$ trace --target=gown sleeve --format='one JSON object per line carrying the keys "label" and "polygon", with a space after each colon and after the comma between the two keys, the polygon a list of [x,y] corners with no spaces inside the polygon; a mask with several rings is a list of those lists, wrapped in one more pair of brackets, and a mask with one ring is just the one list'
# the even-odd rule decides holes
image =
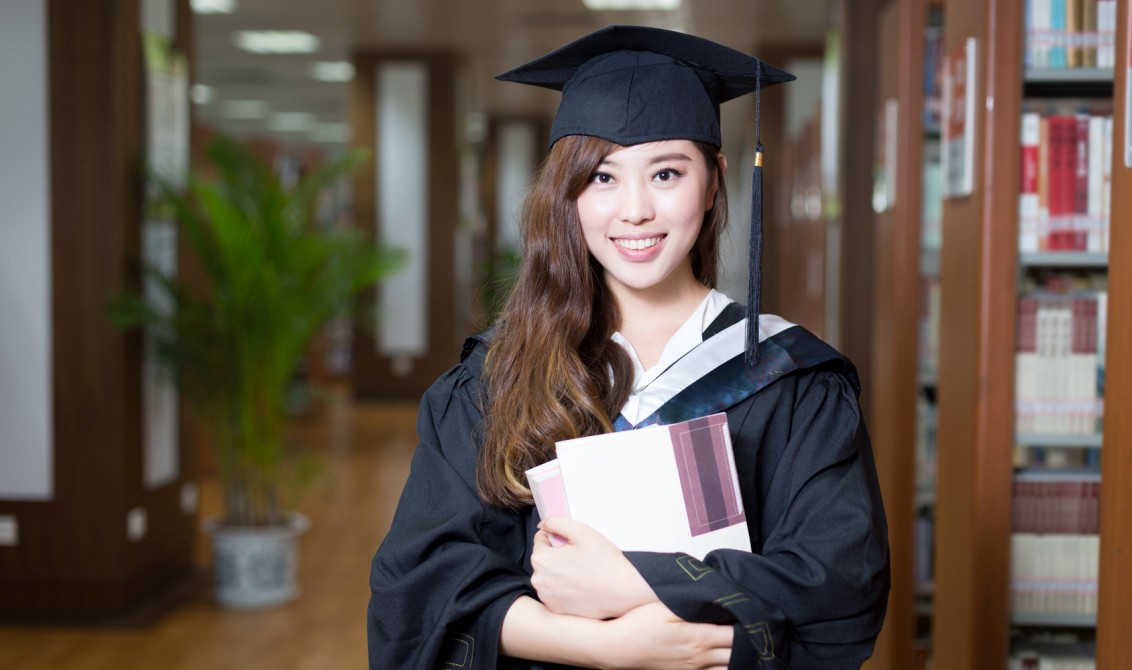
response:
{"label": "gown sleeve", "polygon": [[372,560],[370,580],[371,592],[367,618],[370,669],[420,670],[498,667],[498,640],[503,618],[514,600],[522,594],[535,594],[523,566],[526,532],[520,515],[481,504],[475,488],[476,448],[472,440],[480,424],[475,379],[462,364],[438,380],[422,399],[417,428],[420,442],[412,461],[411,470],[389,532]]}
{"label": "gown sleeve", "polygon": [[813,370],[792,381],[784,379],[728,412],[753,551],[719,550],[709,553],[702,562],[686,555],[628,551],[627,555],[669,609],[688,621],[734,624],[735,633],[730,668],[858,668],[871,653],[884,616],[889,582],[887,530],[870,444],[851,384],[837,373]]}

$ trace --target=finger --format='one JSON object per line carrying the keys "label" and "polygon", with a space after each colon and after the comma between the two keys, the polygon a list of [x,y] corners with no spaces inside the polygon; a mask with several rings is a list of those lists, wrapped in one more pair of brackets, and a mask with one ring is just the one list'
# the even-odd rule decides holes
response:
{"label": "finger", "polygon": [[565,517],[552,515],[541,521],[540,528],[544,531],[554,534],[569,540],[575,538],[580,532],[584,532],[585,524]]}
{"label": "finger", "polygon": [[547,533],[539,529],[534,535],[533,540],[533,547],[550,547],[550,541]]}

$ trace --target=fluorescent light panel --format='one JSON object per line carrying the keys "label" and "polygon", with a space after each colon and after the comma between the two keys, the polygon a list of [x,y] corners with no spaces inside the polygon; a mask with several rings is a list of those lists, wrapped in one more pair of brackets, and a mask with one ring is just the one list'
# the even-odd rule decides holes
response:
{"label": "fluorescent light panel", "polygon": [[314,118],[312,114],[305,112],[274,112],[268,120],[268,125],[269,129],[275,132],[304,132],[310,130],[314,123]]}
{"label": "fluorescent light panel", "polygon": [[237,6],[235,0],[191,0],[191,6],[194,13],[199,14],[229,14],[234,12]]}
{"label": "fluorescent light panel", "polygon": [[583,4],[589,9],[597,11],[669,11],[679,9],[682,0],[583,0]]}
{"label": "fluorescent light panel", "polygon": [[309,136],[311,140],[316,142],[339,143],[346,143],[350,141],[351,137],[351,127],[349,123],[341,122],[316,123],[311,130]]}
{"label": "fluorescent light panel", "polygon": [[319,49],[320,43],[319,38],[310,33],[302,31],[238,31],[234,37],[234,42],[237,47],[249,52],[259,54],[277,54],[314,53]]}
{"label": "fluorescent light panel", "polygon": [[266,118],[268,111],[268,104],[262,100],[227,100],[222,103],[222,113],[226,118],[233,119],[245,119],[252,120]]}
{"label": "fluorescent light panel", "polygon": [[330,62],[326,61],[312,63],[311,70],[311,76],[317,80],[327,82],[347,82],[352,80],[354,76],[354,67],[352,63],[345,61]]}
{"label": "fluorescent light panel", "polygon": [[215,98],[215,90],[213,87],[198,83],[192,85],[190,91],[190,98],[193,103],[199,105],[206,105],[211,103]]}

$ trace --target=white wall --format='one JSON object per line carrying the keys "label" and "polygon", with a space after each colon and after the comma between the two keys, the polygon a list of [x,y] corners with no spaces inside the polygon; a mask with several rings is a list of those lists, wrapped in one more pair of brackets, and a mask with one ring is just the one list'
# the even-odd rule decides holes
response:
{"label": "white wall", "polygon": [[[378,102],[376,134],[379,150],[377,158],[378,237],[384,244],[405,250],[408,255],[405,267],[381,283],[378,299],[379,319],[377,345],[383,355],[399,358],[404,363],[427,352],[428,260],[428,224],[427,169],[428,147],[427,124],[429,115],[427,95],[428,73],[425,63],[397,62],[380,65],[376,74]],[[395,365],[395,370],[408,369]]]}
{"label": "white wall", "polygon": [[0,499],[48,500],[53,497],[52,375],[51,354],[50,215],[48,149],[48,102],[46,0],[4,0],[3,18],[0,22]]}
{"label": "white wall", "polygon": [[537,158],[540,154],[537,144],[537,130],[531,122],[516,121],[501,124],[497,140],[498,174],[496,199],[497,203],[497,226],[496,251],[518,251],[520,246],[519,211],[537,167]]}

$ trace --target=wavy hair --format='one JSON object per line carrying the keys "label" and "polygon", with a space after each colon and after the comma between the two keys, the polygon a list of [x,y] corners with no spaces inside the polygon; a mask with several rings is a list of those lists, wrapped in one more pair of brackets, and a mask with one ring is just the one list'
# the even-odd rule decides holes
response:
{"label": "wavy hair", "polygon": [[[626,401],[634,378],[629,353],[610,339],[620,324],[619,309],[605,282],[602,267],[587,250],[576,203],[603,159],[621,146],[599,138],[579,135],[558,139],[541,166],[521,209],[520,230],[523,252],[517,279],[502,313],[487,355],[484,437],[477,468],[478,493],[489,504],[516,510],[533,503],[524,472],[552,458],[555,441],[612,431],[612,422]],[[707,287],[716,286],[720,234],[727,220],[727,198],[716,146],[696,143],[718,183],[712,209],[706,212],[700,234],[691,251],[693,275]]]}

